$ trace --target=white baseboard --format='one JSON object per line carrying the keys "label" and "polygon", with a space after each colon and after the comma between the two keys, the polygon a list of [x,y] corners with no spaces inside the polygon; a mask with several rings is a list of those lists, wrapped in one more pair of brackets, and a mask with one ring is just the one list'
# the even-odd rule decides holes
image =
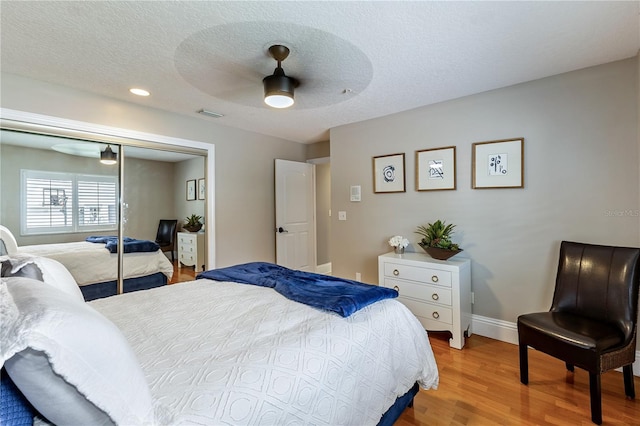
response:
{"label": "white baseboard", "polygon": [[320,274],[331,275],[332,268],[332,264],[330,263],[331,262],[320,265],[317,265],[316,268],[316,272]]}
{"label": "white baseboard", "polygon": [[[514,323],[482,316],[473,314],[472,319],[471,331],[476,334],[497,340],[517,345],[518,341],[517,325]],[[633,371],[635,376],[640,376],[640,351],[636,351],[636,361],[633,365]]]}

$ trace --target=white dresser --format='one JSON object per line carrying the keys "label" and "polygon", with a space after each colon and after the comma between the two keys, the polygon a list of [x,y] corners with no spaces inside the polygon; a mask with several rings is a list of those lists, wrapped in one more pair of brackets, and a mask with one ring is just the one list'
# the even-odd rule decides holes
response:
{"label": "white dresser", "polygon": [[387,253],[378,257],[378,269],[379,285],[396,289],[399,293],[398,300],[407,306],[428,331],[451,331],[450,346],[459,349],[463,348],[465,341],[465,335],[470,336],[471,332],[470,328],[472,311],[471,294],[471,263],[469,259],[459,258],[451,258],[446,261],[434,259],[424,253],[407,253],[403,254]]}
{"label": "white dresser", "polygon": [[205,234],[200,232],[196,233],[182,232],[177,232],[178,267],[181,268],[183,264],[185,266],[194,266],[195,272],[203,271],[205,266],[205,250],[204,248]]}

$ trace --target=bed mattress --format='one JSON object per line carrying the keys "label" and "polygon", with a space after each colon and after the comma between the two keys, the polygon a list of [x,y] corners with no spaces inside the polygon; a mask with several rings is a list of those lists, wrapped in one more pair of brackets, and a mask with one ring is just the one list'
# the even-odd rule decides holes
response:
{"label": "bed mattress", "polygon": [[[82,241],[77,242],[24,246],[18,247],[17,252],[34,256],[48,257],[58,261],[67,267],[79,286],[116,280],[118,271],[118,255],[107,250],[104,244],[99,244]],[[124,254],[124,278],[132,278],[145,276],[161,272],[170,280],[173,274],[173,265],[159,249],[155,252],[129,253]]]}
{"label": "bed mattress", "polygon": [[241,284],[202,279],[194,281],[101,299],[88,303],[116,324],[126,336],[138,357],[154,397],[170,414],[175,424],[191,424],[266,425],[295,423],[337,425],[376,425],[386,410],[417,381],[423,389],[438,387],[438,371],[426,333],[418,321],[405,306],[395,300],[384,300],[370,305],[346,318],[288,300],[271,289]]}

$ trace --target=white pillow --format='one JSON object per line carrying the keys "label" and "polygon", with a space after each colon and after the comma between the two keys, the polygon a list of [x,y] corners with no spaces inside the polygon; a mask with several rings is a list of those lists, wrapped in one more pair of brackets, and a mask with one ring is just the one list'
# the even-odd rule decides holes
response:
{"label": "white pillow", "polygon": [[12,255],[18,252],[18,248],[17,243],[14,236],[9,229],[1,225],[0,226],[0,238],[3,242],[8,255]]}
{"label": "white pillow", "polygon": [[47,284],[29,278],[11,277],[2,280],[9,296],[0,299],[0,310],[15,311],[10,305],[14,303],[19,315],[11,322],[11,314],[7,321],[0,324],[0,335],[3,339],[0,351],[6,369],[10,377],[34,407],[49,421],[57,425],[114,423],[119,424],[150,424],[155,422],[153,402],[147,382],[134,353],[126,339],[115,325],[87,304],[70,298],[63,292]]}
{"label": "white pillow", "polygon": [[77,283],[65,266],[56,260],[44,257],[39,257],[23,254],[18,254],[11,256],[0,256],[0,261],[4,261],[8,260],[12,265],[11,271],[7,276],[17,275],[40,279],[39,277],[34,277],[29,274],[20,274],[21,270],[26,269],[33,265],[37,266],[44,282],[67,293],[75,299],[84,302],[84,298],[80,289]]}

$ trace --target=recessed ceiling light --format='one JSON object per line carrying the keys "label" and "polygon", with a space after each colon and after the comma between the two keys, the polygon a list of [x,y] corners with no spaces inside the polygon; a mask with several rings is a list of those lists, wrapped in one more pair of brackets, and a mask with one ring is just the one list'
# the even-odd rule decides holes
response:
{"label": "recessed ceiling light", "polygon": [[149,96],[150,94],[149,92],[143,89],[137,88],[131,88],[130,91],[133,94],[140,96]]}

